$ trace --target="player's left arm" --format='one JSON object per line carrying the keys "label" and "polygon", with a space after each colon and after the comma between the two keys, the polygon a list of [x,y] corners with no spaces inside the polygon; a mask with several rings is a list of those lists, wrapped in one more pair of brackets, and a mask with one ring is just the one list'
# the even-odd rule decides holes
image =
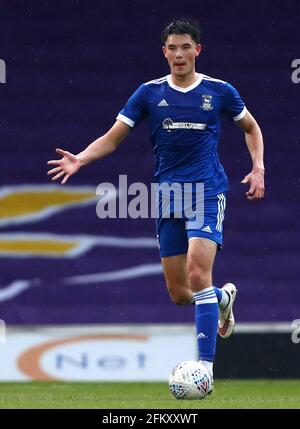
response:
{"label": "player's left arm", "polygon": [[251,156],[253,165],[252,170],[249,174],[245,176],[241,183],[249,183],[250,186],[248,191],[246,192],[246,196],[248,200],[258,200],[263,198],[265,193],[264,176],[265,169],[264,168],[264,162],[263,158],[264,152],[264,147],[262,133],[259,126],[254,118],[248,110],[243,118],[237,121],[237,124],[244,130],[246,143]]}

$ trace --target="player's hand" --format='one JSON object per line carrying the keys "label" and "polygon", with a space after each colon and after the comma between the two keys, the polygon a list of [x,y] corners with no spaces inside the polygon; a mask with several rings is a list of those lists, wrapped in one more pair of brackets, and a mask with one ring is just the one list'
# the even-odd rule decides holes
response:
{"label": "player's hand", "polygon": [[250,187],[248,191],[246,192],[246,196],[248,200],[259,200],[263,198],[264,196],[265,191],[264,180],[264,169],[258,169],[256,170],[252,170],[247,176],[246,174],[245,178],[240,182],[244,184],[249,183]]}
{"label": "player's hand", "polygon": [[49,165],[55,165],[56,167],[48,171],[47,175],[54,175],[51,180],[55,181],[62,178],[61,184],[65,184],[71,175],[75,174],[80,168],[80,164],[76,156],[69,152],[65,151],[61,149],[56,149],[56,153],[62,156],[62,158],[58,160],[51,160],[46,163]]}

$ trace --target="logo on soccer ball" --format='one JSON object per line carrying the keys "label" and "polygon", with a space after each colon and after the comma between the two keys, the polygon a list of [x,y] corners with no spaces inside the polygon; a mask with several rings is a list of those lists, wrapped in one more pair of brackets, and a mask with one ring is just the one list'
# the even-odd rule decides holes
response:
{"label": "logo on soccer ball", "polygon": [[170,390],[173,395],[176,399],[200,399],[204,398],[207,394],[211,393],[213,389],[212,382],[211,378],[207,370],[200,362],[192,361],[186,361],[177,365],[172,371],[170,376],[169,383]]}

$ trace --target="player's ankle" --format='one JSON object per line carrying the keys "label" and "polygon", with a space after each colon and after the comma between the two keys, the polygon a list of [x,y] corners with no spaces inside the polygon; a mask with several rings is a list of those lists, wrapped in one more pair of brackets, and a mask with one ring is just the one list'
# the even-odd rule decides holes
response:
{"label": "player's ankle", "polygon": [[226,290],[222,289],[221,288],[222,293],[222,297],[220,303],[219,301],[219,306],[221,310],[223,310],[228,306],[230,299],[230,297]]}
{"label": "player's ankle", "polygon": [[213,378],[213,362],[204,360],[200,360],[199,362],[207,369],[211,378]]}

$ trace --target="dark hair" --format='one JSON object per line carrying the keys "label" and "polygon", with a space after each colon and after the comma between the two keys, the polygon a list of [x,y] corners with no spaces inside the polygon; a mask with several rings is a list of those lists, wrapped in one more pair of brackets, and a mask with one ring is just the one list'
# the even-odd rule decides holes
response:
{"label": "dark hair", "polygon": [[192,39],[196,44],[200,44],[201,31],[200,26],[198,22],[192,19],[184,18],[180,19],[178,19],[172,22],[168,25],[166,26],[161,35],[162,41],[165,43],[169,35],[174,34],[186,34],[190,35]]}

